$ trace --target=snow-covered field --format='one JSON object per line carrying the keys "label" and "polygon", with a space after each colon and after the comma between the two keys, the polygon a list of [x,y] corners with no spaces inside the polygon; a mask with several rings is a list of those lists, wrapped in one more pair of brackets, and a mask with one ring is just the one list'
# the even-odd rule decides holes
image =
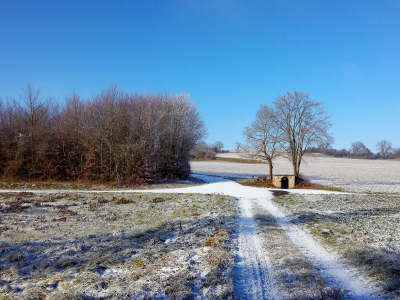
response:
{"label": "snow-covered field", "polygon": [[[338,158],[316,154],[309,154],[302,162],[299,172],[309,178],[313,183],[343,188],[346,190],[356,192],[389,193],[400,193],[400,161],[396,160],[372,160],[360,159]],[[265,175],[269,172],[268,165],[260,164],[247,164],[216,161],[191,162],[192,172],[201,174],[237,177],[250,177],[254,176]],[[289,161],[283,157],[279,157],[275,160],[274,167],[274,174],[292,174],[293,170]],[[220,154],[221,157],[230,157],[239,158],[239,153],[232,152],[233,153]]]}

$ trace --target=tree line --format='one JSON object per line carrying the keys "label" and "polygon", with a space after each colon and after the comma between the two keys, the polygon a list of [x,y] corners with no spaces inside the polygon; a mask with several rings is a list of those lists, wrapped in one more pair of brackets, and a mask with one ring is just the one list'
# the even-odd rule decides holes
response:
{"label": "tree line", "polygon": [[334,149],[331,146],[311,147],[306,152],[315,153],[322,153],[333,156],[338,157],[359,157],[367,159],[392,159],[400,156],[400,148],[392,148],[392,142],[386,140],[381,140],[376,143],[376,153],[374,153],[361,142],[359,141],[352,143],[350,149],[340,149],[342,150]]}
{"label": "tree line", "polygon": [[190,175],[190,151],[206,134],[205,125],[196,107],[187,94],[149,93],[126,93],[118,89],[115,84],[89,99],[83,99],[75,92],[65,98],[65,102],[61,106],[50,99],[42,99],[40,89],[35,89],[28,83],[23,90],[22,99],[0,100],[0,175],[6,178],[44,180],[63,180],[114,181],[118,179],[127,183],[140,183],[162,179],[181,178]]}
{"label": "tree line", "polygon": [[224,146],[224,144],[220,141],[215,141],[217,142],[211,144],[207,144],[204,140],[200,140],[196,145],[191,151],[190,153],[191,159],[202,160],[212,160],[216,159],[216,154],[219,153],[227,153],[230,151],[228,150],[223,150]]}

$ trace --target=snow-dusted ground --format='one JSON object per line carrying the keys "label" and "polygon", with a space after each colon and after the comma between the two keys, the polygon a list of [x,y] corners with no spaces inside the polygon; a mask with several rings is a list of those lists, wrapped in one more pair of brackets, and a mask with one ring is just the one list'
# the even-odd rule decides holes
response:
{"label": "snow-dusted ground", "polygon": [[[338,158],[316,154],[311,154],[303,159],[300,169],[300,172],[309,178],[313,183],[338,187],[343,188],[349,191],[360,192],[400,193],[400,161],[392,160],[372,160],[360,159]],[[268,165],[260,164],[250,164],[234,163],[218,161],[202,161],[191,163],[192,172],[208,175],[243,177],[249,177],[268,174],[269,170]],[[292,174],[293,170],[289,161],[282,157],[277,157],[274,163],[274,174]],[[238,153],[234,152],[232,153],[220,154],[221,157],[240,157]]]}
{"label": "snow-dusted ground", "polygon": [[150,299],[166,300],[171,299],[232,299],[233,289],[233,270],[236,245],[234,237],[236,231],[237,209],[235,198],[218,195],[184,194],[117,193],[112,191],[94,193],[72,191],[51,193],[47,191],[19,192],[9,190],[0,194],[0,299],[46,300],[123,299],[129,300]]}
{"label": "snow-dusted ground", "polygon": [[[239,198],[239,205],[241,212],[238,231],[239,235],[238,266],[236,270],[240,273],[235,275],[235,292],[239,299],[278,299],[286,297],[279,290],[275,282],[273,269],[266,252],[263,248],[263,243],[258,234],[254,221],[254,217],[251,212],[252,206],[251,202],[254,202],[266,209],[275,219],[279,226],[305,256],[315,267],[326,284],[335,289],[342,289],[348,291],[346,298],[351,299],[379,299],[378,294],[371,283],[366,282],[362,275],[342,263],[334,256],[313,240],[313,238],[287,219],[286,215],[271,201],[273,197],[272,189],[262,189],[243,186],[231,181],[216,177],[201,175],[194,175],[210,184],[184,188],[157,190],[145,191],[160,193],[189,193],[212,194],[223,194]],[[308,191],[312,193],[331,193],[322,191]],[[296,193],[296,189],[291,191]]]}
{"label": "snow-dusted ground", "polygon": [[[121,194],[134,192],[163,194],[167,193],[190,194],[222,194],[237,198],[240,211],[238,222],[238,247],[234,277],[235,287],[235,293],[238,299],[298,299],[288,292],[288,285],[300,287],[315,284],[309,281],[302,283],[295,280],[288,283],[283,282],[275,267],[276,258],[272,257],[273,251],[267,251],[268,245],[263,237],[266,233],[262,231],[258,219],[260,215],[260,209],[269,215],[281,233],[283,238],[289,240],[292,244],[290,250],[279,244],[276,251],[285,252],[285,258],[291,258],[297,252],[301,253],[322,282],[315,283],[319,289],[327,287],[337,291],[347,291],[346,299],[379,299],[384,296],[374,284],[365,280],[360,271],[348,266],[337,257],[313,239],[312,236],[290,221],[290,216],[272,201],[274,189],[265,189],[243,186],[224,178],[197,174],[193,175],[199,179],[204,180],[207,184],[181,188],[146,190],[127,190],[113,191]],[[342,186],[354,190],[398,193],[400,181],[399,169],[400,165],[398,161],[375,161],[342,159],[326,157],[321,157],[314,155],[308,159],[307,163],[303,163],[302,168],[303,173],[312,179],[314,183]],[[214,174],[237,177],[265,174],[267,169],[266,165],[213,162],[197,162],[192,164],[192,169],[196,172],[206,174]],[[275,166],[275,174],[282,173],[290,173],[290,165],[287,161],[280,159]],[[387,176],[392,184],[384,184],[379,181],[363,181],[363,176],[371,176],[370,169],[375,179],[379,176]],[[336,194],[331,192],[310,190],[290,190],[291,193],[320,195],[325,194]],[[307,288],[302,296],[316,297],[315,293],[308,293]],[[318,174],[326,176],[321,179]]]}

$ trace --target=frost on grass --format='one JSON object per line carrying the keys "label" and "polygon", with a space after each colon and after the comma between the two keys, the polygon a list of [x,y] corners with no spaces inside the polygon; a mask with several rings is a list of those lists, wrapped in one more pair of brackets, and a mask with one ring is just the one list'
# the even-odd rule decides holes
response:
{"label": "frost on grass", "polygon": [[340,255],[349,263],[365,272],[371,281],[380,285],[389,297],[396,298],[400,297],[400,196],[378,194],[374,195],[344,194],[297,195],[292,194],[272,199],[277,203],[281,205],[288,213],[292,221],[310,233],[320,241]]}
{"label": "frost on grass", "polygon": [[219,195],[131,194],[120,194],[115,193],[82,194],[78,193],[38,194],[24,193],[0,194],[0,299],[188,299],[200,296],[204,299],[231,298],[233,293],[232,278],[232,265],[235,246],[231,237],[235,226],[235,201],[231,198]]}
{"label": "frost on grass", "polygon": [[8,182],[0,181],[0,190],[41,190],[58,191],[63,190],[68,191],[72,190],[79,191],[109,191],[114,190],[114,191],[130,189],[160,189],[184,187],[199,185],[205,183],[201,180],[200,180],[191,176],[185,179],[167,180],[155,183],[146,183],[139,185],[123,185],[117,186],[116,184],[110,183],[106,185],[102,184],[98,184],[69,182],[34,182],[16,181]]}

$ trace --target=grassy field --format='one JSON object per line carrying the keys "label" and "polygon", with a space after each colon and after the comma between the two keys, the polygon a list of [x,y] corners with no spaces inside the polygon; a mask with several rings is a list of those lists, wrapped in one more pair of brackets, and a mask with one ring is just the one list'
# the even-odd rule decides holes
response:
{"label": "grassy field", "polygon": [[216,161],[220,161],[236,163],[240,163],[255,164],[265,164],[265,162],[254,160],[247,159],[241,158],[223,157],[218,157],[217,156]]}
{"label": "grassy field", "polygon": [[265,181],[254,179],[239,179],[235,181],[241,185],[248,186],[256,187],[269,188],[274,188],[274,186],[270,180],[265,180]]}
{"label": "grassy field", "polygon": [[40,190],[51,190],[55,189],[60,190],[95,190],[110,189],[117,185],[108,183],[107,185],[103,184],[88,183],[72,182],[67,182],[45,181],[0,181],[0,189],[23,190],[29,189]]}
{"label": "grassy field", "polygon": [[95,182],[70,182],[48,181],[19,181],[7,180],[0,181],[0,190],[4,189],[5,190],[67,190],[84,191],[97,190],[95,191],[104,190],[135,189],[152,189],[184,187],[191,185],[202,183],[201,180],[191,177],[184,180],[171,180],[154,183],[132,184],[122,184],[118,187],[117,182],[109,182],[105,183]]}
{"label": "grassy field", "polygon": [[226,157],[216,157],[216,158],[211,160],[209,159],[194,159],[190,160],[193,162],[212,161],[217,161],[228,162],[237,163],[256,164],[265,164],[265,163],[260,161],[247,159],[242,158]]}
{"label": "grassy field", "polygon": [[133,194],[105,193],[67,193],[37,194],[23,192],[0,194],[0,234],[1,242],[0,253],[0,299],[132,299],[132,295],[144,299],[167,297],[171,299],[188,299],[200,295],[206,299],[229,298],[233,294],[232,269],[235,243],[232,239],[235,229],[235,199],[219,195]]}

